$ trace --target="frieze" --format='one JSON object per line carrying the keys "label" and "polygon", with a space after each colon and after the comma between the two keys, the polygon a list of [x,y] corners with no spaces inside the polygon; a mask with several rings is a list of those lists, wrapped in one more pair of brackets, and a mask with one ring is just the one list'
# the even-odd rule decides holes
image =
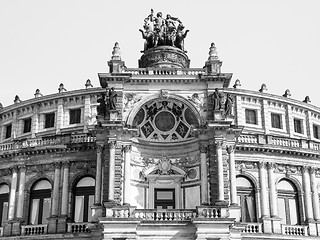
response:
{"label": "frieze", "polygon": [[0,175],[1,177],[11,175],[12,173],[10,169],[8,168],[4,168],[6,169],[0,169]]}
{"label": "frieze", "polygon": [[240,162],[236,162],[236,169],[240,171],[247,170],[258,170],[258,168],[260,165],[260,163],[256,162],[242,161]]}
{"label": "frieze", "polygon": [[95,163],[94,161],[88,161],[84,162],[85,161],[81,162],[72,162],[71,165],[71,171],[84,170],[85,168],[88,172],[89,169],[94,169],[96,164]]}
{"label": "frieze", "polygon": [[283,173],[288,177],[289,177],[293,174],[301,174],[302,169],[300,168],[302,167],[296,166],[280,164],[277,164],[275,170],[277,170],[275,171],[279,173]]}
{"label": "frieze", "polygon": [[27,172],[34,172],[43,174],[45,172],[50,172],[54,170],[54,164],[50,163],[50,164],[34,165],[28,165],[27,168]]}

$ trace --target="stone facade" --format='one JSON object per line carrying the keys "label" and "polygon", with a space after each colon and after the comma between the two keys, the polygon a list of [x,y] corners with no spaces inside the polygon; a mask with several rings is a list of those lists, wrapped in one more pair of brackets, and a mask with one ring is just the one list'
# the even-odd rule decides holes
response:
{"label": "stone facade", "polygon": [[320,236],[319,194],[320,190],[320,109],[307,103],[291,99],[288,94],[277,96],[267,93],[265,85],[258,91],[241,90],[239,80],[230,88],[232,74],[220,72],[222,63],[218,58],[215,45],[211,45],[208,59],[204,68],[189,68],[189,60],[184,50],[171,46],[155,46],[145,51],[140,60],[140,68],[127,68],[121,58],[119,45],[116,43],[109,62],[110,72],[98,74],[101,87],[95,88],[87,81],[85,90],[67,91],[60,84],[59,93],[43,96],[37,91],[33,100],[17,101],[12,105],[0,109],[0,193],[1,239],[12,239],[200,239],[315,239]]}

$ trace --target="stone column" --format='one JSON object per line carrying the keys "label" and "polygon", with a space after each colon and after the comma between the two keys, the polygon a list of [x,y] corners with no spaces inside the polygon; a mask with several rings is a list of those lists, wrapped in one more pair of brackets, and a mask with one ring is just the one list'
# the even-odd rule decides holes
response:
{"label": "stone column", "polygon": [[311,188],[312,194],[313,210],[314,218],[316,221],[320,221],[320,213],[319,198],[316,179],[315,173],[315,169],[313,166],[311,169],[310,167],[310,172]]}
{"label": "stone column", "polygon": [[23,215],[24,206],[24,194],[25,188],[26,174],[26,170],[25,166],[21,166],[20,169],[20,176],[19,185],[18,200],[17,209],[17,213],[16,215],[18,219],[22,219]]}
{"label": "stone column", "polygon": [[16,197],[17,183],[18,173],[18,169],[19,168],[15,167],[11,169],[12,171],[12,176],[11,187],[10,194],[9,205],[8,216],[8,220],[13,220],[14,218],[15,211],[16,205]]}
{"label": "stone column", "polygon": [[207,161],[207,148],[206,146],[202,146],[200,147],[201,171],[201,203],[202,205],[206,205],[209,203],[208,194],[208,177],[207,166],[208,168]]}
{"label": "stone column", "polygon": [[265,162],[259,162],[259,170],[260,188],[260,192],[261,210],[261,217],[269,217],[267,203],[268,203],[267,199],[268,199],[267,189],[266,172],[266,166]]}
{"label": "stone column", "polygon": [[63,177],[62,194],[61,211],[61,215],[66,216],[68,215],[68,202],[69,196],[68,192],[69,186],[69,164],[70,163],[67,162],[63,163]]}
{"label": "stone column", "polygon": [[304,194],[305,212],[305,217],[308,222],[312,220],[313,220],[312,200],[311,193],[310,180],[309,171],[308,167],[304,166],[303,168],[302,166],[302,177]]}
{"label": "stone column", "polygon": [[130,145],[126,145],[123,149],[124,153],[124,184],[123,199],[123,203],[126,204],[130,205],[130,194],[131,176],[131,147]]}
{"label": "stone column", "polygon": [[63,122],[64,118],[64,112],[63,103],[63,99],[59,99],[58,102],[58,106],[56,114],[57,114],[56,119],[56,133],[60,133],[61,129],[62,125],[63,127],[64,120]]}
{"label": "stone column", "polygon": [[55,217],[58,216],[59,198],[60,179],[60,172],[61,164],[62,163],[58,162],[54,164],[55,169],[54,176],[53,192],[52,195],[52,203],[51,216]]}
{"label": "stone column", "polygon": [[91,106],[90,95],[86,95],[85,97],[84,110],[83,117],[84,115],[84,129],[83,127],[84,132],[88,132],[88,125],[90,124],[91,116]]}
{"label": "stone column", "polygon": [[224,202],[224,186],[223,169],[223,163],[222,148],[223,142],[221,141],[216,141],[216,154],[217,160],[218,178],[218,202]]}
{"label": "stone column", "polygon": [[269,203],[271,215],[271,217],[278,217],[278,208],[277,210],[278,205],[277,200],[277,196],[275,184],[274,169],[274,163],[268,163],[267,168],[268,166],[268,173],[269,191]]}
{"label": "stone column", "polygon": [[229,155],[229,172],[230,190],[230,195],[231,205],[238,205],[237,200],[237,194],[236,181],[235,164],[235,158],[234,153],[235,147],[233,146],[228,146],[227,150]]}
{"label": "stone column", "polygon": [[95,200],[94,202],[96,206],[101,206],[101,199],[102,181],[102,156],[104,145],[104,143],[102,142],[97,142],[97,155],[96,168],[96,172],[95,191]]}
{"label": "stone column", "polygon": [[114,201],[114,196],[115,178],[115,153],[116,143],[115,141],[111,141],[109,144],[109,156],[110,154],[109,163],[109,195],[108,197],[109,201]]}

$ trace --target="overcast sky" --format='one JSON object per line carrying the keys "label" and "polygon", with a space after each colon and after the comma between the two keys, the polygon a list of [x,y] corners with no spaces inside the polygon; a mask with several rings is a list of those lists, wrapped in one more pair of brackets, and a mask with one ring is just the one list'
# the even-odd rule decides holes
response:
{"label": "overcast sky", "polygon": [[144,18],[150,13],[150,9],[179,18],[190,32],[185,40],[185,47],[191,60],[191,67],[203,67],[208,57],[210,43],[215,42],[220,60],[223,61],[222,72],[233,73],[231,87],[236,79],[240,79],[243,88],[251,90],[259,90],[261,84],[265,83],[269,93],[282,95],[286,89],[290,90],[293,98],[302,101],[306,95],[310,96],[311,104],[320,106],[319,76],[320,62],[320,0],[227,0],[141,1],[118,1],[46,0],[0,0],[0,7],[0,102],[5,106],[12,105],[16,94],[23,100],[33,98],[35,91],[38,87],[43,95],[56,93],[60,83],[64,83],[66,90],[84,89],[85,80],[89,78],[95,87],[99,86],[97,73],[108,72],[107,62],[111,57],[111,53],[115,42],[119,42],[122,59],[129,68],[137,67],[144,41],[138,29],[142,28]]}

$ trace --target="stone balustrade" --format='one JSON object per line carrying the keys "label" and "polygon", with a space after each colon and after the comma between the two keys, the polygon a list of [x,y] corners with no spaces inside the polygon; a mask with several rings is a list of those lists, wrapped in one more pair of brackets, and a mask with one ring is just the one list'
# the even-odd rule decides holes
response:
{"label": "stone balustrade", "polygon": [[282,225],[281,230],[282,228],[282,234],[286,235],[297,236],[307,236],[307,232],[308,226],[289,225]]}
{"label": "stone balustrade", "polygon": [[262,233],[262,223],[247,223],[247,225],[243,231],[241,232],[250,233]]}
{"label": "stone balustrade", "polygon": [[125,69],[125,72],[134,75],[191,75],[196,76],[200,74],[204,74],[205,72],[206,71],[201,68],[194,68],[182,69],[166,68],[156,69],[136,68],[129,68]]}
{"label": "stone balustrade", "polygon": [[77,143],[90,142],[94,142],[96,141],[96,137],[91,136],[86,134],[79,134],[75,135],[71,135],[71,143]]}
{"label": "stone balustrade", "polygon": [[258,137],[255,135],[240,135],[238,138],[238,142],[241,143],[247,143],[254,144],[258,143]]}
{"label": "stone balustrade", "polygon": [[176,221],[189,220],[192,218],[196,217],[196,212],[191,210],[181,210],[177,209],[161,210],[155,210],[145,209],[147,210],[141,209],[143,210],[135,210],[134,214],[135,218],[142,219],[142,220],[161,221]]}
{"label": "stone balustrade", "polygon": [[47,234],[47,224],[44,224],[40,225],[31,225],[21,226],[21,234],[24,235],[38,235]]}
{"label": "stone balustrade", "polygon": [[89,228],[88,227],[88,223],[67,223],[67,232],[70,233],[85,233],[90,232]]}
{"label": "stone balustrade", "polygon": [[277,137],[272,136],[272,144],[275,145],[288,147],[292,147],[296,148],[301,146],[300,141],[296,139],[291,139],[287,138]]}
{"label": "stone balustrade", "polygon": [[37,147],[58,145],[72,143],[70,144],[79,143],[91,143],[96,141],[95,137],[88,134],[76,134],[66,138],[64,136],[60,137],[62,136],[57,137],[55,136],[43,138],[39,138],[23,140],[12,142],[0,144],[0,153],[2,152],[6,152],[15,150],[31,148]]}

